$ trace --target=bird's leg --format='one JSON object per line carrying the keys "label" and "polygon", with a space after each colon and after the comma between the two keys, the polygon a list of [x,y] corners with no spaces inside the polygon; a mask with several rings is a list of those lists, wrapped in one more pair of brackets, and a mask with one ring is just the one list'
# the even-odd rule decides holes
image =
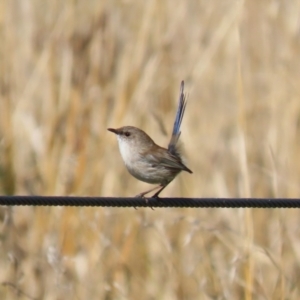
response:
{"label": "bird's leg", "polygon": [[164,185],[159,186],[162,188],[156,192],[151,198],[155,198],[159,199],[158,195],[165,189],[168,184]]}
{"label": "bird's leg", "polygon": [[153,188],[151,188],[151,189],[141,193],[135,196],[137,197],[146,198],[144,196],[149,193],[157,189],[163,187],[160,185],[158,186],[157,186]]}

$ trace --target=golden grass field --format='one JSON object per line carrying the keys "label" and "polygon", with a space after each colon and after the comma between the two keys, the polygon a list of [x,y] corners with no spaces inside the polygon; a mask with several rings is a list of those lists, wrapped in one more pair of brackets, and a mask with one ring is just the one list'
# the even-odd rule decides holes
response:
{"label": "golden grass field", "polygon": [[[181,173],[162,193],[161,197],[300,197],[300,1],[257,0],[143,1],[132,0],[116,1],[2,0],[0,4],[0,193],[4,195],[48,195],[133,196],[150,187],[130,176],[123,165],[115,136],[106,128],[130,125],[142,128],[160,145],[167,146],[175,115],[180,82],[184,78],[189,97],[181,135],[187,165],[194,173]],[[300,299],[300,211],[295,209],[206,209],[92,208],[43,207],[1,207],[0,215],[0,299],[244,299]]]}

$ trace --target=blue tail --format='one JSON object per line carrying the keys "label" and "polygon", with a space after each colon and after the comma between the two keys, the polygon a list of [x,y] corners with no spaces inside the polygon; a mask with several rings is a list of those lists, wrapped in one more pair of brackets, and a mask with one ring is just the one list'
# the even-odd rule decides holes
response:
{"label": "blue tail", "polygon": [[172,154],[179,156],[180,156],[178,146],[177,144],[181,133],[180,128],[185,110],[186,104],[186,97],[184,93],[184,81],[182,81],[181,84],[180,89],[179,102],[175,120],[174,123],[171,139],[168,146],[168,151]]}

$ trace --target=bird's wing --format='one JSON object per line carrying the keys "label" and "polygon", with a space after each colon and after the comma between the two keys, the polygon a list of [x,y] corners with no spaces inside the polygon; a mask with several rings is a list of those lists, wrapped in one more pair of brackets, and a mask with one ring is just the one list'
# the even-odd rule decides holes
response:
{"label": "bird's wing", "polygon": [[169,168],[180,171],[186,171],[190,173],[192,173],[193,172],[189,169],[182,163],[181,158],[170,153],[166,149],[159,147],[160,148],[156,148],[155,155],[153,155],[153,151],[150,151],[144,154],[145,159],[151,164],[156,165],[163,166],[167,168]]}

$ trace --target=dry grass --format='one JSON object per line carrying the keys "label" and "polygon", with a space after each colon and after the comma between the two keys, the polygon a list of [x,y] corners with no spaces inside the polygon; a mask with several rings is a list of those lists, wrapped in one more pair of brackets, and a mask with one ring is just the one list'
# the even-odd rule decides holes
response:
{"label": "dry grass", "polygon": [[[300,84],[299,1],[256,0],[196,1],[109,1],[7,0],[0,3],[0,194],[131,196],[149,187],[128,175],[122,163],[115,138],[105,128],[132,125],[141,127],[161,145],[166,145],[168,140],[156,118],[160,119],[170,134],[176,107],[180,80],[185,79],[189,100],[181,134],[188,165],[195,174],[182,174],[163,192],[163,196],[299,197],[300,167]],[[0,299],[295,299],[300,297],[299,210],[193,209],[156,209],[72,208],[17,207],[0,209],[1,230],[0,241]]]}

